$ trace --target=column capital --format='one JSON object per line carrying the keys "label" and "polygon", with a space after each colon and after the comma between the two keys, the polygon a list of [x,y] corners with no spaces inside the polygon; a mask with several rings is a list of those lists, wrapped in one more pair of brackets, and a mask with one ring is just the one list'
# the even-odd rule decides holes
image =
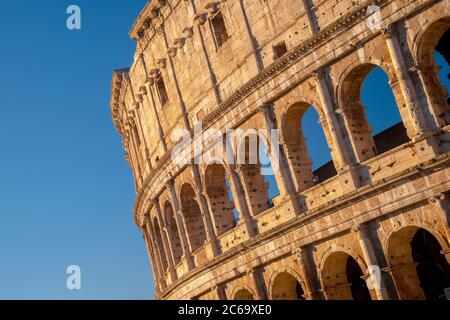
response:
{"label": "column capital", "polygon": [[352,229],[350,229],[352,233],[358,234],[361,230],[361,225],[359,224],[360,225],[355,225],[350,228]]}
{"label": "column capital", "polygon": [[144,220],[148,221],[150,218],[150,213],[148,212],[144,213],[143,216]]}
{"label": "column capital", "polygon": [[265,103],[264,103],[258,108],[260,112],[264,113],[268,111],[269,111],[270,108],[273,107],[273,103],[271,102],[267,102]]}
{"label": "column capital", "polygon": [[440,193],[440,194],[430,197],[428,200],[430,204],[436,205],[443,201],[445,198],[446,197],[444,193]]}
{"label": "column capital", "polygon": [[150,200],[151,205],[158,209],[160,204],[159,202],[159,198],[154,198]]}
{"label": "column capital", "polygon": [[319,81],[323,80],[325,75],[325,73],[323,69],[324,68],[319,68],[314,71],[313,72],[312,74],[315,79]]}
{"label": "column capital", "polygon": [[386,27],[382,29],[381,28],[381,32],[384,38],[387,39],[392,39],[394,36],[392,25],[390,25]]}

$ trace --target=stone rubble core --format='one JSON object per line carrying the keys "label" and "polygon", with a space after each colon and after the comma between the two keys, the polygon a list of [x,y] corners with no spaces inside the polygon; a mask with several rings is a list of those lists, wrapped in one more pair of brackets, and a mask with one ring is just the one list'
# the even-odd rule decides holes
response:
{"label": "stone rubble core", "polygon": [[[154,276],[156,299],[286,299],[414,299],[437,298],[423,277],[424,257],[430,255],[447,273],[440,278],[442,287],[449,287],[450,239],[449,199],[450,179],[450,117],[446,91],[439,81],[433,52],[449,40],[450,0],[215,0],[149,0],[129,34],[138,43],[132,67],[113,72],[111,110],[114,123],[122,138],[127,160],[132,169],[137,194],[134,209],[134,218],[143,235]],[[274,172],[280,195],[271,201],[268,195],[268,184],[260,172],[261,164],[190,163],[178,165],[172,161],[172,150],[178,143],[171,138],[177,127],[191,131],[199,120],[205,130],[212,128],[225,132],[230,129],[280,129],[279,169]],[[388,78],[403,122],[374,137],[361,100],[363,79],[376,67],[382,68]],[[302,116],[312,106],[317,113],[331,153],[332,161],[314,173],[301,126]],[[379,6],[381,20],[375,28],[368,6]],[[365,282],[378,272],[374,286]],[[443,50],[442,55],[449,61],[450,53]],[[204,151],[209,147],[206,141],[192,141],[204,144]],[[239,146],[223,139],[235,149]]]}

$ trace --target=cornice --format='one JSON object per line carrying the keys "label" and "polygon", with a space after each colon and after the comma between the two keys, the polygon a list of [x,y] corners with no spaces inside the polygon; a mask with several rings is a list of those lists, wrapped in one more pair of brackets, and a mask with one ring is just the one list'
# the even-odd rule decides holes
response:
{"label": "cornice", "polygon": [[[321,217],[337,211],[354,204],[370,196],[376,195],[384,191],[391,189],[392,184],[399,181],[422,176],[425,170],[430,172],[448,167],[450,160],[450,152],[439,156],[422,164],[405,170],[387,179],[378,181],[366,187],[358,192],[344,195],[338,199],[333,200],[332,204],[325,204],[311,211],[306,215],[302,215],[272,229],[266,233],[258,235],[222,254],[202,267],[194,269],[186,274],[175,282],[161,293],[161,297],[164,298],[181,286],[205,272],[209,272],[215,267],[238,256],[241,256],[260,246],[272,241],[277,237],[292,231]],[[409,201],[400,201],[398,205],[385,210],[375,209],[372,211],[380,211],[380,215],[387,215],[391,212],[394,212],[428,200],[428,194],[425,192],[420,192],[414,195],[404,197]],[[342,232],[346,230],[351,230],[351,226],[343,226],[343,229],[337,232]],[[449,185],[442,184],[439,189],[447,190]],[[295,246],[300,247],[304,244],[296,240]],[[282,255],[282,248],[279,247],[280,255]],[[293,244],[290,243],[285,245],[289,247]],[[307,242],[308,238],[301,241]],[[309,243],[313,243],[318,240],[313,241]],[[431,193],[435,194],[435,190]]]}
{"label": "cornice", "polygon": [[[322,30],[290,51],[282,58],[267,67],[224,101],[214,110],[204,118],[202,122],[204,131],[218,120],[222,116],[259,88],[270,81],[285,70],[294,65],[303,57],[321,45],[334,36],[358,22],[363,18],[367,17],[367,6],[370,4],[375,4],[382,7],[393,0],[370,0],[365,3]],[[161,169],[167,165],[165,162],[170,161],[172,150],[168,150],[167,154],[159,161],[157,165],[147,178],[141,188],[138,192],[134,207],[134,218],[137,223],[137,214],[141,206],[153,178]]]}
{"label": "cornice", "polygon": [[111,91],[112,91],[110,102],[110,106],[113,120],[115,126],[121,135],[124,136],[125,134],[125,129],[123,126],[123,122],[120,114],[121,108],[122,93],[122,89],[124,84],[124,80],[127,76],[128,78],[129,68],[125,68],[127,69],[122,69],[114,71],[112,81],[112,87]]}
{"label": "cornice", "polygon": [[[238,105],[243,100],[281,74],[285,70],[293,66],[297,63],[305,56],[348,28],[352,26],[366,18],[368,14],[367,7],[372,4],[377,5],[382,8],[394,0],[368,0],[353,11],[348,13],[313,36],[288,52],[284,57],[268,66],[234,93],[203,119],[203,129],[205,130],[215,123],[228,112]],[[166,154],[160,160],[152,172],[148,175],[137,194],[133,210],[136,223],[137,221],[137,215],[146,198],[149,189],[152,185],[154,179],[163,169],[168,167],[171,157],[172,150],[168,150]],[[423,0],[417,7],[413,8],[414,12],[441,0]],[[390,23],[394,23],[396,19],[391,19]],[[413,1],[407,5],[414,5]],[[264,102],[271,102],[270,99]]]}

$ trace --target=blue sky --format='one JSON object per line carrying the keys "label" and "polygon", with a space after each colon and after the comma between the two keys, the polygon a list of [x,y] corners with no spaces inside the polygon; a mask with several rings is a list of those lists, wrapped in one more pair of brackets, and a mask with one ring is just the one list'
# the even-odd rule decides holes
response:
{"label": "blue sky", "polygon": [[[129,38],[127,32],[147,0],[76,0],[82,11],[82,31],[69,31],[66,27],[66,9],[72,2],[51,0],[27,1],[3,1],[0,16],[0,32],[2,40],[0,90],[1,125],[0,132],[0,210],[0,299],[148,299],[153,297],[151,272],[144,243],[132,217],[134,190],[131,172],[124,159],[120,138],[112,124],[109,107],[112,70],[130,65],[135,45]],[[375,72],[369,79],[364,94],[364,101],[369,110],[369,120],[376,131],[396,122],[396,118],[385,112],[396,105],[387,94],[381,94],[383,75]],[[304,119],[308,124],[310,151],[316,160],[315,167],[326,162],[329,157],[313,114]],[[66,267],[73,264],[80,265],[82,272],[82,291],[70,291],[66,289]]]}
{"label": "blue sky", "polygon": [[[28,1],[3,1],[0,16],[0,30],[2,41],[0,58],[3,75],[0,79],[1,122],[0,195],[0,299],[148,299],[152,297],[153,284],[144,242],[132,218],[134,190],[131,172],[124,159],[120,138],[113,126],[109,109],[112,70],[130,65],[135,45],[129,38],[127,33],[146,1],[76,0],[82,11],[82,31],[69,31],[66,27],[66,9],[72,2],[58,0]],[[66,287],[66,267],[72,264],[80,265],[82,272],[82,291],[68,291]]]}

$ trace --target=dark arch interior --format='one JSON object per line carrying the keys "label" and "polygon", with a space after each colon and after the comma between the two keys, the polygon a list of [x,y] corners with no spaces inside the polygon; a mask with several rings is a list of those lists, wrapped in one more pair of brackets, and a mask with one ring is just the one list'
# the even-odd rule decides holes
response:
{"label": "dark arch interior", "polygon": [[450,64],[450,29],[448,29],[443,35],[440,39],[436,47],[436,51],[443,56],[448,64]]}
{"label": "dark arch interior", "polygon": [[246,289],[240,289],[235,295],[233,300],[255,300],[255,298],[253,294],[249,291]]}
{"label": "dark arch interior", "polygon": [[350,285],[351,292],[354,300],[371,300],[371,296],[364,279],[362,279],[363,273],[357,262],[353,258],[349,256],[347,260],[346,268],[347,280]]}
{"label": "dark arch interior", "polygon": [[[448,29],[439,40],[435,48],[436,53],[435,54],[435,64],[438,64],[442,68],[439,74],[440,79],[443,86],[449,91],[450,89],[450,29]],[[446,96],[447,105],[450,106],[450,97],[447,91],[447,98]]]}
{"label": "dark arch interior", "polygon": [[298,280],[288,272],[282,272],[276,277],[273,283],[272,288],[272,300],[305,300],[303,288]]}
{"label": "dark arch interior", "polygon": [[442,249],[439,243],[432,234],[423,229],[419,229],[414,236],[411,242],[411,246],[413,259],[417,266],[416,268],[418,276],[420,280],[420,285],[424,291],[425,297],[429,300],[445,300],[445,296],[444,289],[450,287],[450,267],[444,256],[441,252]]}

